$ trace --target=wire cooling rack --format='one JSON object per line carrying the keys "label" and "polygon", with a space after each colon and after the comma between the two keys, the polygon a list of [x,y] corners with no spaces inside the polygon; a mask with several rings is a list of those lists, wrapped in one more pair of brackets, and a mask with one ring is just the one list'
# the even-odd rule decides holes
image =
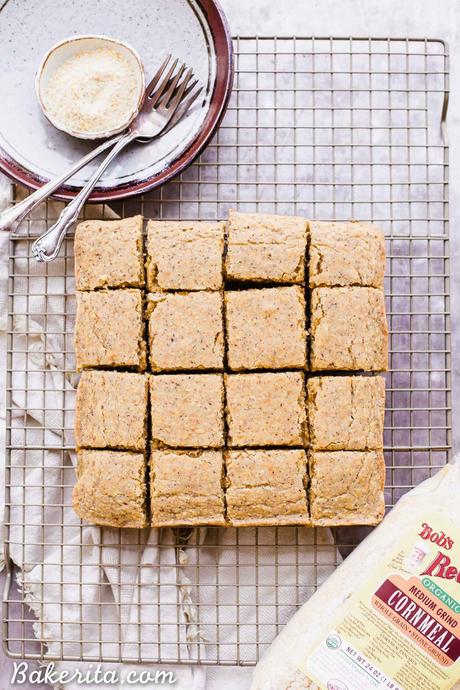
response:
{"label": "wire cooling rack", "polygon": [[[387,472],[386,501],[390,508],[407,490],[435,472],[449,460],[451,442],[450,337],[448,221],[448,151],[444,128],[448,99],[448,59],[446,47],[440,39],[258,38],[235,38],[236,80],[230,106],[217,136],[198,161],[175,180],[148,195],[104,208],[105,215],[143,213],[147,218],[224,218],[229,208],[303,215],[314,219],[356,219],[376,221],[386,231],[388,255],[386,294],[391,334],[385,436]],[[144,561],[145,533],[82,528],[71,512],[74,387],[73,332],[74,317],[73,248],[71,239],[65,242],[61,259],[49,265],[38,265],[30,257],[30,243],[58,214],[59,204],[47,203],[10,243],[6,502],[8,578],[4,601],[4,643],[8,654],[13,657],[235,664],[253,664],[296,609],[362,536],[360,528],[335,531],[336,549],[328,531],[299,528],[163,530]],[[11,586],[13,561],[25,570],[23,594],[14,594]],[[39,619],[34,636],[28,603]]]}

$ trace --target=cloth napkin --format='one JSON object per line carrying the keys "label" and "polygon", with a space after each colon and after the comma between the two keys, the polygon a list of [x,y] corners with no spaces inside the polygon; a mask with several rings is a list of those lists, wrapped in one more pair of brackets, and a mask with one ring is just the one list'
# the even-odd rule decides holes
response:
{"label": "cloth napkin", "polygon": [[[209,660],[216,659],[215,637],[218,630],[220,660],[234,660],[239,640],[241,661],[254,654],[256,640],[269,643],[275,635],[277,619],[286,622],[302,602],[314,591],[315,579],[326,579],[340,558],[329,530],[316,530],[317,548],[313,542],[315,531],[307,529],[281,528],[275,552],[276,530],[269,528],[240,530],[238,551],[235,547],[235,529],[203,530],[192,534],[191,542],[200,541],[199,560],[196,548],[176,550],[173,530],[117,530],[81,525],[71,507],[71,493],[75,478],[75,454],[52,449],[63,444],[73,446],[73,421],[75,377],[65,375],[62,370],[73,371],[72,334],[62,337],[63,315],[74,292],[73,276],[66,277],[62,258],[47,270],[46,295],[32,293],[44,274],[43,265],[16,261],[16,286],[21,287],[21,271],[30,272],[28,279],[32,292],[24,303],[31,317],[18,313],[14,319],[15,346],[14,367],[17,372],[13,387],[13,443],[27,443],[31,450],[11,453],[10,557],[19,568],[18,580],[25,600],[37,617],[34,627],[36,638],[46,644],[49,655],[83,657],[101,653],[104,658],[137,659],[141,647],[143,659],[176,659],[179,646],[182,661],[198,659],[196,641],[205,640],[209,643],[200,647],[201,660],[207,652]],[[173,687],[183,690],[243,690],[249,686],[252,668],[236,666],[151,663],[140,668],[172,671],[177,679]],[[0,236],[0,347],[5,349],[8,237],[6,232]],[[33,214],[30,228],[34,235],[45,229],[43,207]],[[139,667],[129,663],[104,663],[104,670],[117,670],[121,676]],[[0,208],[10,202],[11,185],[4,177],[0,181]],[[83,674],[89,667],[88,662],[56,662],[57,671],[78,668]],[[57,202],[47,202],[47,219],[57,217],[63,205]],[[101,217],[103,206],[87,206],[85,217]],[[263,581],[264,603],[256,613],[254,602]],[[42,453],[31,448],[45,444],[48,449],[43,464]],[[201,584],[199,591],[193,586],[199,568]],[[256,542],[260,561],[257,573],[255,566]],[[66,684],[66,688],[87,687],[76,683]],[[226,605],[216,609],[216,597]],[[2,396],[5,390],[5,381],[0,379]],[[298,565],[294,567],[296,553],[301,555]],[[162,624],[161,640],[158,636],[158,622]],[[298,602],[293,597],[298,584]]]}

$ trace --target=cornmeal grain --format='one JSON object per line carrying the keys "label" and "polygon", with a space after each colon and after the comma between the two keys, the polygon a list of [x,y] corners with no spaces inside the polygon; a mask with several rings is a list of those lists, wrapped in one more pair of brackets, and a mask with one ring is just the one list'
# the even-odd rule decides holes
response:
{"label": "cornmeal grain", "polygon": [[307,363],[306,344],[305,301],[303,288],[299,286],[243,290],[225,292],[228,351],[228,362],[230,369],[237,371],[247,369],[305,368]]}
{"label": "cornmeal grain", "polygon": [[152,525],[156,527],[184,525],[225,525],[224,508],[224,497],[222,484],[223,468],[223,460],[222,451],[201,451],[153,450],[150,462],[150,472],[151,482],[150,486]]}
{"label": "cornmeal grain", "polygon": [[154,446],[163,445],[178,448],[218,448],[223,446],[224,440],[223,413],[223,376],[219,374],[177,374],[175,375],[153,375],[150,380],[151,402],[151,419],[152,437]]}
{"label": "cornmeal grain", "polygon": [[385,379],[380,376],[321,376],[310,378],[307,383],[308,416],[311,448],[319,450],[354,450],[381,449],[383,445],[383,431],[385,407]]}
{"label": "cornmeal grain", "polygon": [[306,492],[307,476],[307,458],[304,450],[260,450],[227,451],[226,456],[226,493],[227,517],[230,524],[234,526],[295,524],[310,524]]}
{"label": "cornmeal grain", "polygon": [[73,490],[73,508],[80,518],[92,524],[120,527],[142,528],[148,525],[146,502],[146,462],[143,454],[104,450],[80,450],[77,455],[78,462],[77,471],[77,482]]}
{"label": "cornmeal grain", "polygon": [[220,290],[223,284],[222,267],[224,244],[224,223],[205,221],[160,221],[150,220],[147,227],[147,286],[150,291],[167,290]]}
{"label": "cornmeal grain", "polygon": [[383,290],[361,287],[331,288],[313,288],[311,295],[311,348],[310,365],[312,370],[387,370],[388,333]]}
{"label": "cornmeal grain", "polygon": [[152,370],[157,371],[168,370],[223,369],[224,350],[222,296],[219,292],[200,291],[187,293],[155,293],[148,296],[150,314],[149,321],[150,361]]}
{"label": "cornmeal grain", "polygon": [[81,223],[76,227],[74,244],[75,258],[75,277],[77,290],[89,290],[106,287],[144,287],[145,283],[143,252],[143,219],[141,215],[130,218],[112,221],[94,220],[88,220]]}
{"label": "cornmeal grain", "polygon": [[287,446],[302,445],[307,442],[307,432],[304,373],[298,372],[286,372],[270,373],[231,374],[225,376],[228,432],[228,444],[233,447],[254,446],[268,446],[283,445]]}
{"label": "cornmeal grain", "polygon": [[143,371],[146,367],[146,344],[144,338],[145,328],[143,318],[143,298],[141,290],[134,289],[87,292],[77,292],[77,309],[75,329],[75,349],[77,370],[93,367],[131,367]]}
{"label": "cornmeal grain", "polygon": [[225,262],[225,274],[230,280],[272,282],[282,282],[303,283],[305,276],[305,255],[307,236],[307,221],[299,217],[262,214],[241,213],[230,210],[228,225],[228,246]]}
{"label": "cornmeal grain", "polygon": [[385,261],[385,242],[383,233],[373,224],[353,221],[341,223],[335,222],[310,222],[309,227],[310,237],[309,260],[309,281],[310,287],[326,286],[349,286],[353,285],[382,288],[384,283]]}
{"label": "cornmeal grain", "polygon": [[148,386],[148,377],[137,373],[85,370],[81,375],[77,390],[76,405],[75,434],[77,447],[126,449],[137,451],[146,451],[146,433]]}
{"label": "cornmeal grain", "polygon": [[382,451],[336,451],[334,452],[311,452],[309,458],[310,490],[310,511],[313,525],[322,526],[345,525],[375,525],[383,518],[385,506],[384,497],[385,465]]}

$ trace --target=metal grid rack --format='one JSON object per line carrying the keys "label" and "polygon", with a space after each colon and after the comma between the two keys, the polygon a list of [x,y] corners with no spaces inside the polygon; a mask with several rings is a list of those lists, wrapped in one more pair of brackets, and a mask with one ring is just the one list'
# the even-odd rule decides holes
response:
{"label": "metal grid rack", "polygon": [[[235,38],[236,81],[231,103],[217,136],[197,162],[171,183],[143,197],[116,204],[112,210],[124,216],[142,212],[147,218],[224,218],[228,209],[300,214],[314,219],[358,219],[376,221],[386,231],[388,255],[386,293],[391,335],[385,437],[387,506],[392,506],[408,489],[432,474],[449,460],[451,441],[450,341],[448,219],[448,151],[444,129],[448,98],[448,55],[443,41],[426,39],[245,38]],[[53,221],[59,209],[50,202],[10,242],[6,505],[8,555],[27,572],[23,594],[13,594],[10,569],[4,600],[4,643],[9,655],[22,658],[50,658],[244,664],[253,664],[291,615],[362,536],[360,528],[335,531],[336,550],[327,531],[298,528],[161,531],[145,562],[145,534],[83,527],[68,515],[74,477],[71,458],[74,397],[72,332],[74,313],[72,240],[65,242],[62,258],[50,265],[37,265],[30,257],[30,245],[37,233]],[[27,599],[38,616],[47,618],[47,624],[37,623],[38,643],[34,635]],[[115,640],[104,627],[103,611],[118,631]],[[73,603],[71,621],[63,621],[63,603]],[[46,646],[52,630],[55,643]]]}

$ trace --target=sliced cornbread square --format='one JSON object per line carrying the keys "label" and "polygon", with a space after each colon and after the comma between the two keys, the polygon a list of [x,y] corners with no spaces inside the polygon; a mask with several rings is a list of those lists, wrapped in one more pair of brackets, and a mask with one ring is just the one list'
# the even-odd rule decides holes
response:
{"label": "sliced cornbread square", "polygon": [[225,306],[228,346],[228,366],[235,371],[254,369],[305,368],[307,363],[306,340],[306,325],[304,289],[294,284],[294,286],[242,290],[225,292]]}
{"label": "sliced cornbread square", "polygon": [[150,357],[152,371],[172,370],[223,369],[224,351],[223,320],[223,298],[220,292],[199,291],[186,293],[153,293],[148,296]]}
{"label": "sliced cornbread square", "polygon": [[154,449],[151,454],[150,467],[150,490],[152,523],[154,527],[186,525],[225,525],[224,510],[224,495],[222,483],[223,471],[223,455],[221,450],[199,450],[195,451],[163,450]]}
{"label": "sliced cornbread square", "polygon": [[223,281],[222,268],[224,245],[224,223],[207,221],[164,221],[150,220],[147,227],[147,286],[150,291],[169,290],[218,290],[222,288]]}
{"label": "sliced cornbread square", "polygon": [[148,376],[138,373],[96,370],[84,370],[82,374],[77,388],[75,428],[76,445],[80,448],[107,448],[146,451],[146,437],[148,386]]}
{"label": "sliced cornbread square", "polygon": [[222,374],[160,374],[150,377],[151,404],[151,429],[153,445],[177,448],[218,448],[223,446],[224,440],[223,405],[224,394]]}
{"label": "sliced cornbread square", "polygon": [[311,448],[319,450],[354,450],[381,449],[383,445],[383,431],[385,407],[385,379],[380,376],[317,376],[309,379],[307,383],[307,398],[310,441]]}
{"label": "sliced cornbread square", "polygon": [[75,232],[74,248],[75,254],[75,278],[77,290],[90,290],[107,287],[115,288],[120,287],[145,287],[145,278],[143,254],[143,219],[141,215],[130,218],[110,221],[96,220],[89,220],[79,223]]}
{"label": "sliced cornbread square", "polygon": [[119,527],[142,528],[148,525],[146,498],[146,462],[143,454],[118,451],[85,449],[77,452],[77,482],[73,490],[73,508],[78,516],[91,524]]}
{"label": "sliced cornbread square", "polygon": [[357,287],[333,288],[322,287],[311,290],[311,344],[310,365],[311,371],[328,370],[370,370],[383,371],[387,369],[388,357],[388,332],[383,291],[375,288]]}
{"label": "sliced cornbread square", "polygon": [[262,449],[253,450],[243,449],[244,450],[227,451],[225,455],[226,465],[226,490],[227,520],[234,526],[296,524],[309,524],[310,520],[308,511],[306,487],[307,483],[307,459],[304,449],[278,449],[274,450]]}
{"label": "sliced cornbread square", "polygon": [[76,293],[77,307],[75,330],[75,350],[77,370],[94,367],[128,367],[143,371],[146,367],[146,343],[144,339],[145,326],[143,319],[143,298],[142,291],[138,289],[119,289]]}
{"label": "sliced cornbread square", "polygon": [[313,525],[322,526],[347,525],[374,525],[382,520],[385,508],[384,495],[385,467],[383,452],[379,451],[321,451],[310,452],[309,460],[310,489],[309,494],[310,512]]}
{"label": "sliced cornbread square", "polygon": [[229,447],[262,446],[288,446],[303,445],[307,443],[307,430],[304,374],[300,372],[268,372],[264,373],[230,374],[225,376],[228,435]]}
{"label": "sliced cornbread square", "polygon": [[375,224],[355,221],[347,222],[309,221],[310,240],[309,255],[309,281],[310,287],[328,286],[358,286],[382,288],[384,283],[385,261],[385,240],[382,232]]}
{"label": "sliced cornbread square", "polygon": [[305,277],[305,256],[307,237],[307,221],[301,217],[238,212],[231,209],[227,226],[228,244],[225,260],[225,271],[227,279],[239,281],[302,283]]}

